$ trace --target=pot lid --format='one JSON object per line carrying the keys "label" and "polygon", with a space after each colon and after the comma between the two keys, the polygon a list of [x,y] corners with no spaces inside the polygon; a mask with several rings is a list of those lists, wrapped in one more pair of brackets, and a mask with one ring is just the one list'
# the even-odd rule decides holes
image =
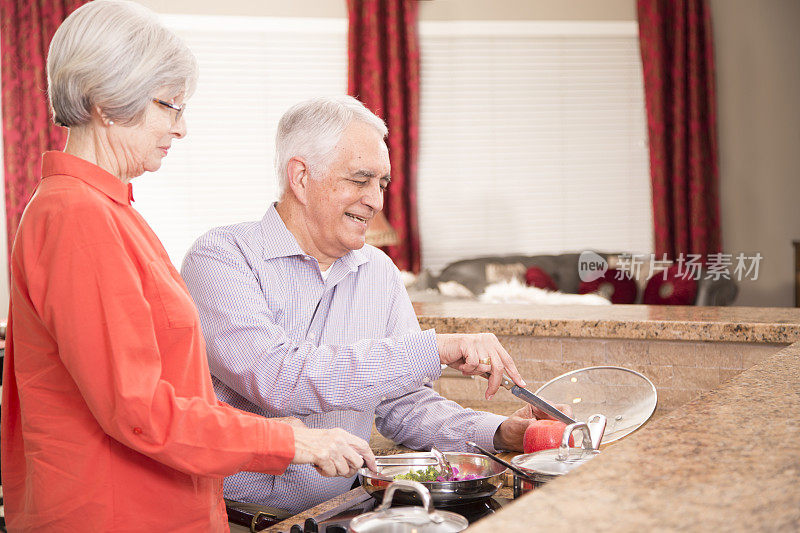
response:
{"label": "pot lid", "polygon": [[562,460],[559,457],[560,450],[556,448],[517,456],[512,459],[511,463],[527,473],[534,474],[542,474],[554,476],[564,475],[593,458],[600,453],[596,450],[586,450],[582,448],[570,448],[566,458]]}
{"label": "pot lid", "polygon": [[640,427],[652,416],[657,404],[657,392],[652,382],[642,374],[626,368],[607,366],[598,366],[572,371],[553,379],[538,389],[535,394],[554,404],[567,404],[571,406],[574,420],[586,420],[594,413],[606,415],[607,423],[602,443],[606,444],[617,440],[631,433]]}
{"label": "pot lid", "polygon": [[[468,527],[468,520],[460,515],[452,512],[435,510],[429,491],[419,482],[407,480],[396,480],[388,486],[381,504],[376,511],[356,517],[349,524],[350,530],[356,533],[384,533],[388,531],[395,532],[424,533],[454,533],[462,531]],[[417,492],[423,503],[423,507],[390,507],[394,493],[398,490]]]}
{"label": "pot lid", "polygon": [[434,515],[441,518],[442,522],[434,522],[428,512],[423,507],[396,507],[387,510],[370,513],[354,518],[350,523],[351,530],[358,533],[384,533],[388,531],[403,531],[423,533],[459,533],[468,527],[468,521],[463,516],[447,511],[435,511]]}

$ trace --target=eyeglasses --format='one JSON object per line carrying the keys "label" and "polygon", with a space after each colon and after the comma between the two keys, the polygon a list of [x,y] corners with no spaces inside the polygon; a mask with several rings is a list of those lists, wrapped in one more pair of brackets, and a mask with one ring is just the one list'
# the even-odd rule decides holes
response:
{"label": "eyeglasses", "polygon": [[186,104],[185,103],[179,106],[162,100],[157,98],[153,98],[152,101],[163,106],[176,111],[174,119],[174,124],[177,124],[180,120],[186,108]]}

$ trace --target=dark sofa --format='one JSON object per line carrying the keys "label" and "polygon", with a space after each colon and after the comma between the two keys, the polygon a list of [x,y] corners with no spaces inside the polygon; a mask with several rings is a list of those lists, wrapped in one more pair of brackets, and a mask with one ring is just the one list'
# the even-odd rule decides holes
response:
{"label": "dark sofa", "polygon": [[[414,294],[427,289],[436,289],[439,283],[453,281],[462,285],[477,296],[494,280],[487,278],[487,271],[523,273],[524,284],[524,271],[533,266],[539,267],[552,278],[561,293],[577,293],[580,282],[578,262],[581,253],[565,253],[554,255],[530,255],[488,256],[456,261],[446,266],[437,277],[424,271],[409,288],[413,300]],[[707,279],[704,271],[698,281],[697,294],[693,305],[702,306],[725,306],[732,305],[738,292],[738,287],[735,281],[728,279]],[[600,256],[607,260],[610,267],[614,267],[625,254],[596,252]],[[639,288],[636,303],[641,303],[644,286],[649,276],[649,272],[643,272],[637,282]]]}

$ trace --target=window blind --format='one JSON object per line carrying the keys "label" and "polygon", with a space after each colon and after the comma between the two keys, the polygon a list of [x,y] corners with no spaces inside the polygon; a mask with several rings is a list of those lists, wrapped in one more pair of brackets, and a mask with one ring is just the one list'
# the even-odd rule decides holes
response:
{"label": "window blind", "polygon": [[201,73],[197,90],[188,102],[186,114],[188,134],[186,139],[174,141],[170,153],[157,173],[140,176],[133,181],[134,203],[162,241],[173,263],[179,267],[187,250],[197,237],[212,227],[261,218],[271,202],[278,199],[273,167],[274,138],[278,120],[287,108],[306,97],[346,93],[347,75],[347,21],[342,19],[230,17],[181,15],[162,15],[163,22],[184,39],[197,57]]}
{"label": "window blind", "polygon": [[420,145],[418,180],[418,202],[423,267],[436,271],[453,261],[482,255],[552,253],[591,248],[612,251],[652,251],[652,222],[643,85],[636,24],[613,22],[485,22],[424,22],[420,24],[421,76]]}

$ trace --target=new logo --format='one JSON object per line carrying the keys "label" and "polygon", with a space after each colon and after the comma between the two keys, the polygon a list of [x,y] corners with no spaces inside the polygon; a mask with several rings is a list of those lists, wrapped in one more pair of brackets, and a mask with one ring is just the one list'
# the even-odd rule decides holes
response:
{"label": "new logo", "polygon": [[578,261],[578,268],[579,278],[584,282],[591,282],[603,276],[608,269],[608,264],[606,260],[595,252],[589,251],[585,251],[580,254]]}

